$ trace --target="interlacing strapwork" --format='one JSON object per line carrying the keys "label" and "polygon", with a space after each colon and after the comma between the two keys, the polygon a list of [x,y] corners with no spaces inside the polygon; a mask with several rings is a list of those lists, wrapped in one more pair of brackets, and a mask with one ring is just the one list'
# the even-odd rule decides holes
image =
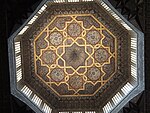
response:
{"label": "interlacing strapwork", "polygon": [[68,15],[58,15],[54,17],[54,18],[47,26],[34,40],[34,54],[35,74],[51,88],[57,95],[62,96],[91,96],[95,94],[103,85],[109,81],[114,74],[116,70],[117,66],[117,40],[109,30],[104,26],[91,14],[72,14]]}

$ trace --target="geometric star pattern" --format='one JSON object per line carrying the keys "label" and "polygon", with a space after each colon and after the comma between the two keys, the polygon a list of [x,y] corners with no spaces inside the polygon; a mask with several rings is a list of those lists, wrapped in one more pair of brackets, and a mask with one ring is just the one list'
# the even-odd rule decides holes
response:
{"label": "geometric star pattern", "polygon": [[117,40],[111,32],[98,20],[91,14],[71,14],[69,15],[57,15],[34,40],[34,56],[35,74],[53,91],[59,96],[91,96],[97,93],[111,78],[114,74],[116,70],[117,66]]}

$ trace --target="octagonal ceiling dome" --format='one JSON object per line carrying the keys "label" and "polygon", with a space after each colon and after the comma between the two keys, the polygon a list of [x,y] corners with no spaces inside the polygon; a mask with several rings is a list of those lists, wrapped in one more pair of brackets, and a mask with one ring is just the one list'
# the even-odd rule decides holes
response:
{"label": "octagonal ceiling dome", "polygon": [[69,1],[60,0],[56,1],[43,1],[32,15],[8,40],[9,52],[10,75],[11,91],[12,94],[27,104],[37,113],[70,113],[110,113],[108,112],[116,113],[131,99],[144,90],[144,65],[143,50],[144,46],[143,41],[144,39],[143,34],[122,17],[107,1],[100,0],[88,1],[81,0]]}

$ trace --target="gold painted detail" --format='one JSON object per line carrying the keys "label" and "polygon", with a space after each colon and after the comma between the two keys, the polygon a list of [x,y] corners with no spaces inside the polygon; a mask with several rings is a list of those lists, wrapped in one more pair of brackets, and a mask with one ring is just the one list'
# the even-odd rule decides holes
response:
{"label": "gold painted detail", "polygon": [[117,40],[111,32],[96,19],[93,15],[89,14],[72,14],[70,15],[58,15],[54,17],[54,18],[47,26],[34,40],[34,53],[35,75],[37,76],[47,85],[59,96],[92,96],[98,91],[109,81],[116,71],[117,67]]}

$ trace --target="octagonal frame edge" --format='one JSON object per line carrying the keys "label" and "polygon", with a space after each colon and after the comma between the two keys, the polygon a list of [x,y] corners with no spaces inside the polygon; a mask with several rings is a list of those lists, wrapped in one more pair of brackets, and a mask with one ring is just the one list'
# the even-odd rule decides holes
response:
{"label": "octagonal frame edge", "polygon": [[18,34],[24,27],[32,18],[40,9],[48,0],[43,0],[38,6],[36,9],[23,24],[24,25],[22,25],[9,37],[7,41],[8,47],[8,54],[9,66],[10,82],[10,86],[11,94],[26,104],[34,111],[37,113],[43,113],[40,108],[39,108],[34,104],[33,103],[33,102],[20,91],[17,89],[16,76],[16,68],[15,61],[14,44],[14,40],[15,38]]}
{"label": "octagonal frame edge", "polygon": [[114,12],[115,13],[126,23],[127,23],[128,26],[132,28],[132,29],[137,35],[137,46],[138,44],[137,49],[137,69],[138,83],[136,87],[128,94],[127,95],[116,107],[112,109],[111,113],[116,113],[120,111],[128,102],[139,94],[143,91],[144,91],[145,87],[145,81],[144,77],[145,79],[144,75],[145,77],[144,68],[145,70],[144,63],[144,34],[134,26],[128,21],[113,7],[108,0],[100,0],[102,1],[110,7]]}
{"label": "octagonal frame edge", "polygon": [[[138,75],[141,75],[138,80],[139,82],[138,86],[132,91],[131,91],[130,95],[128,94],[126,98],[122,101],[121,102],[121,106],[119,106],[120,104],[117,106],[116,107],[112,112],[113,113],[115,113],[119,111],[119,109],[123,107],[123,104],[124,106],[126,101],[127,103],[127,101],[132,99],[133,97],[137,95],[143,91],[145,86],[144,85],[144,34],[135,27],[129,22],[114,8],[113,7],[108,1],[109,0],[105,0],[107,1],[103,1],[110,7],[111,7],[116,14],[120,16],[123,21],[124,21],[137,33],[138,37],[138,49],[137,53],[138,57]],[[11,92],[12,94],[30,106],[30,104],[34,104],[31,102],[26,102],[28,101],[25,97],[25,100],[20,99],[20,97],[24,98],[24,96],[18,96],[22,93],[18,92],[18,91],[16,87],[15,88],[16,82],[16,80],[13,80],[16,78],[15,73],[16,73],[15,70],[14,64],[15,66],[15,60],[13,51],[14,51],[13,47],[14,41],[13,39],[19,32],[31,19],[44,4],[48,0],[44,0],[36,9],[33,14],[29,17],[23,25],[14,33],[13,34],[8,40],[8,44],[9,62],[10,78]],[[33,109],[38,109],[38,110],[34,111],[36,112],[40,112],[38,111],[39,109],[36,107],[32,105],[34,107],[31,109],[35,110]],[[15,75],[14,76],[14,77],[11,76]]]}

